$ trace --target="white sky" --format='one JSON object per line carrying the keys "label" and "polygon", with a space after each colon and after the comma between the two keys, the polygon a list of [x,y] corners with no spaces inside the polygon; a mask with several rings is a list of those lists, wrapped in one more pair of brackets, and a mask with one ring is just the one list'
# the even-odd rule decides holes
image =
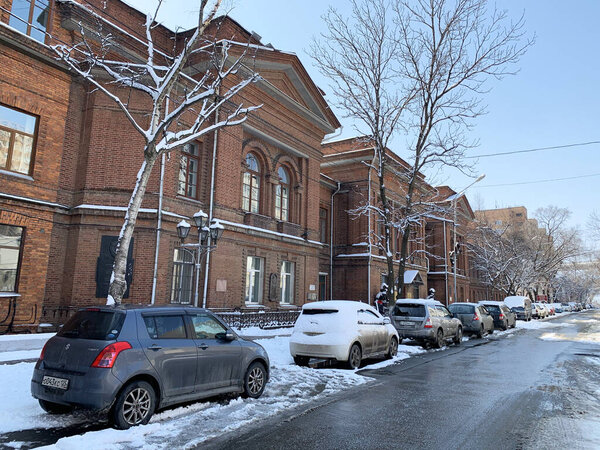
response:
{"label": "white sky", "polygon": [[[600,68],[598,55],[600,2],[595,0],[568,2],[561,0],[496,0],[497,7],[508,9],[510,16],[519,17],[525,4],[526,30],[537,35],[537,42],[521,60],[519,74],[492,84],[493,90],[483,99],[488,106],[488,114],[477,120],[472,137],[480,140],[480,147],[470,153],[476,155],[586,142],[600,140],[598,75]],[[491,208],[524,205],[531,216],[537,208],[552,204],[572,210],[571,225],[584,227],[590,212],[600,207],[597,195],[600,178],[600,144],[480,159],[475,173],[485,173],[487,178],[469,189],[468,197],[473,207]],[[263,43],[271,43],[278,49],[295,52],[317,84],[327,92],[329,82],[321,77],[306,52],[312,39],[324,29],[321,17],[331,5],[345,12],[350,4],[347,0],[316,1],[312,0],[225,0],[227,10],[242,26],[261,35]],[[194,25],[194,2],[187,0],[165,0],[162,20],[171,27],[178,25],[188,28]],[[433,184],[447,184],[458,191],[470,184],[472,180],[454,171],[427,174]],[[354,136],[350,123],[337,111],[338,117],[344,126],[344,137]],[[156,0],[127,0],[130,5],[146,9]],[[572,177],[582,178],[540,183],[514,185],[518,183]],[[398,139],[393,150],[403,156],[402,140]]]}

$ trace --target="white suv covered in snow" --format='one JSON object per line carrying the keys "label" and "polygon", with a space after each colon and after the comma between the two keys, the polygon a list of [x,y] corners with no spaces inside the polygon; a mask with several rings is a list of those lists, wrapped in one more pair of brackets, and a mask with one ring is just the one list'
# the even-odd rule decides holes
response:
{"label": "white suv covered in snow", "polygon": [[354,301],[337,300],[310,303],[303,306],[301,314],[295,324],[290,340],[290,352],[296,364],[301,365],[307,365],[311,357],[341,361],[346,362],[349,368],[358,368],[364,358],[381,354],[391,358],[396,355],[399,341],[398,334],[394,327],[390,324],[390,319],[381,315],[377,310],[365,303]]}

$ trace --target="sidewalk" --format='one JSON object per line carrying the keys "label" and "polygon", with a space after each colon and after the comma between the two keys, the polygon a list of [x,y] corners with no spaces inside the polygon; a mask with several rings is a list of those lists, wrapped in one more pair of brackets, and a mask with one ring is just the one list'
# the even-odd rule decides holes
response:
{"label": "sidewalk", "polygon": [[[48,339],[55,335],[55,333],[41,333],[39,334],[26,334],[4,335],[0,336],[0,364],[14,364],[20,362],[35,362],[39,357],[41,351]],[[293,328],[284,328],[265,330],[255,327],[243,329],[233,329],[243,338],[252,340],[268,338],[272,338],[280,336],[289,336]]]}

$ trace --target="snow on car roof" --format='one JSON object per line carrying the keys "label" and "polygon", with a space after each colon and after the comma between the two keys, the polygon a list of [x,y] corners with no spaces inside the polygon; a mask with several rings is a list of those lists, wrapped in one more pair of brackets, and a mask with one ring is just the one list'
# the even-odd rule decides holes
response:
{"label": "snow on car roof", "polygon": [[351,310],[355,310],[369,305],[363,302],[350,300],[331,300],[329,301],[322,301],[310,303],[303,305],[302,309],[328,309]]}
{"label": "snow on car roof", "polygon": [[483,301],[479,301],[479,304],[497,305],[501,305],[505,303],[501,301],[481,300]]}
{"label": "snow on car roof", "polygon": [[412,303],[428,305],[443,306],[442,303],[436,300],[430,299],[416,299],[405,298],[401,299],[396,299],[396,304],[401,304]]}

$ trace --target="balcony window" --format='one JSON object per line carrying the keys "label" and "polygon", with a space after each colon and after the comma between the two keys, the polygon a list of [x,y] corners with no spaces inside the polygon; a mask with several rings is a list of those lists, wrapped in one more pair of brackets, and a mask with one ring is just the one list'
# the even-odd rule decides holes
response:
{"label": "balcony window", "polygon": [[30,175],[36,138],[37,126],[37,117],[0,105],[0,169],[3,169],[27,175]]}
{"label": "balcony window", "polygon": [[44,42],[50,14],[50,4],[48,0],[13,0],[9,21],[10,26],[27,35],[41,42]]}
{"label": "balcony window", "polygon": [[288,175],[287,170],[282,167],[278,168],[279,183],[276,187],[275,206],[275,218],[282,221],[288,221],[289,215],[289,205],[290,179]]}
{"label": "balcony window", "polygon": [[242,203],[242,207],[244,211],[255,213],[259,213],[260,193],[260,167],[256,158],[253,154],[249,153],[246,157],[246,171],[243,176]]}
{"label": "balcony window", "polygon": [[328,222],[328,209],[320,207],[319,212],[319,221],[320,243],[329,243]]}
{"label": "balcony window", "polygon": [[194,143],[189,143],[184,145],[180,162],[178,185],[178,194],[194,199],[198,199],[199,148],[198,144]]}
{"label": "balcony window", "polygon": [[17,278],[19,267],[23,234],[24,228],[0,224],[0,292],[16,292],[17,284]]}

